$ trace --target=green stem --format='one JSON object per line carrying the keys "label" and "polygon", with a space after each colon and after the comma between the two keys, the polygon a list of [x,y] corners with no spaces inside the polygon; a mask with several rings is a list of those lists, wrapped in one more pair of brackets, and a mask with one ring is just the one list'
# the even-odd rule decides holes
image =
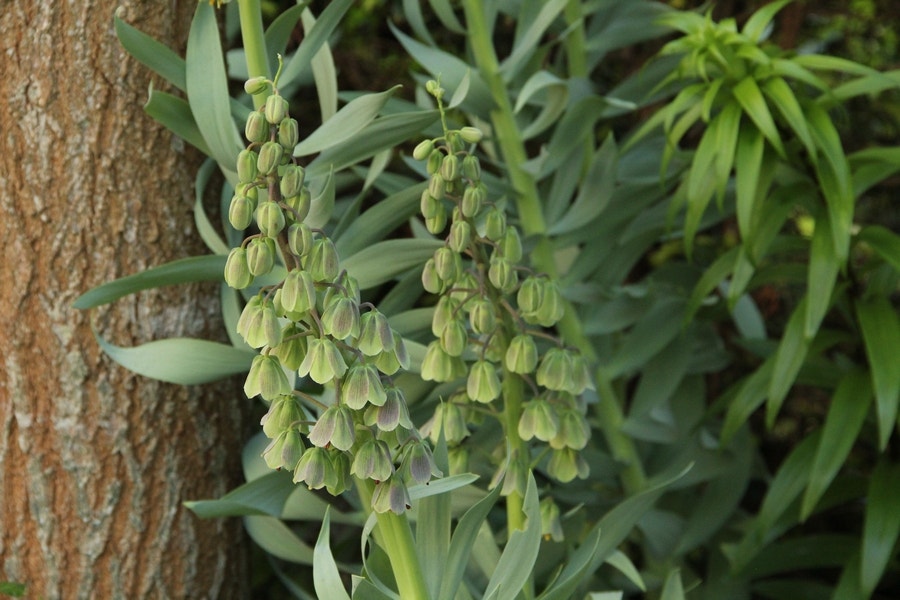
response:
{"label": "green stem", "polygon": [[[398,515],[392,512],[376,513],[378,542],[384,549],[389,558],[401,598],[412,600],[429,600],[430,596],[421,568],[411,528],[406,514]],[[369,512],[374,484],[370,481],[356,479],[357,486],[364,509]]]}
{"label": "green stem", "polygon": [[[490,90],[495,106],[490,115],[494,130],[493,137],[498,143],[508,171],[511,183],[516,193],[516,205],[523,232],[537,241],[531,255],[534,267],[555,279],[559,278],[551,242],[548,236],[537,183],[533,177],[522,168],[528,158],[523,139],[515,121],[512,104],[499,68],[499,64],[485,16],[482,0],[462,0],[471,49],[480,73]],[[623,409],[608,380],[598,381],[602,399],[598,407],[600,427],[609,447],[625,467],[622,478],[623,485],[630,494],[644,488],[645,480],[638,452],[632,441],[620,430],[624,419]],[[558,325],[560,333],[567,343],[577,348],[589,362],[597,364],[598,358],[572,305],[566,301],[564,316]],[[580,12],[576,15],[577,2],[570,2],[566,12],[566,19],[580,19]],[[586,72],[586,65],[570,55],[570,65],[576,73],[581,70]],[[583,41],[575,37],[568,51],[577,55],[579,43],[583,49]]]}
{"label": "green stem", "polygon": [[[271,79],[271,73],[268,61],[267,49],[265,41],[260,0],[238,0],[241,31],[249,77],[261,76]],[[260,108],[264,103],[268,93],[252,95],[255,108]]]}

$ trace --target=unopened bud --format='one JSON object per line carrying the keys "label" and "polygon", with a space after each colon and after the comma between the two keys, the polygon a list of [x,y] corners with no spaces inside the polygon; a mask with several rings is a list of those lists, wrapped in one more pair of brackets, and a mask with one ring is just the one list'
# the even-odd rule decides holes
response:
{"label": "unopened bud", "polygon": [[530,316],[535,314],[540,307],[543,301],[543,297],[544,287],[540,279],[536,277],[527,277],[522,283],[517,294],[517,302],[520,313],[527,320]]}
{"label": "unopened bud", "polygon": [[306,339],[302,334],[303,331],[291,322],[283,331],[283,338],[281,343],[270,352],[277,357],[285,368],[293,371],[297,370],[304,359],[308,351]]}
{"label": "unopened bud", "polygon": [[567,390],[573,376],[572,362],[570,354],[565,349],[556,347],[548,350],[541,361],[536,374],[536,379],[538,384],[550,390],[561,391]]}
{"label": "unopened bud", "polygon": [[529,374],[533,372],[537,365],[538,357],[538,352],[534,339],[529,335],[525,334],[521,334],[516,336],[511,340],[506,352],[504,362],[507,369],[511,372],[521,374]]}
{"label": "unopened bud", "polygon": [[422,276],[421,276],[423,287],[427,292],[434,294],[439,294],[443,289],[444,285],[439,275],[438,275],[434,258],[433,257],[428,259],[423,267]]}
{"label": "unopened bud", "polygon": [[434,443],[438,442],[442,430],[446,442],[451,445],[459,443],[470,434],[466,420],[460,407],[454,402],[442,402],[436,409],[429,437]]}
{"label": "unopened bud", "polygon": [[311,204],[311,192],[307,187],[303,187],[296,195],[283,198],[285,202],[293,211],[293,219],[299,222],[304,221],[310,212]]}
{"label": "unopened bud", "polygon": [[440,337],[444,328],[451,322],[460,319],[459,310],[460,306],[458,301],[447,295],[439,299],[434,311],[432,318],[432,332],[434,336]]}
{"label": "unopened bud", "polygon": [[299,140],[299,128],[297,120],[289,117],[284,119],[279,123],[277,136],[278,142],[288,154],[292,153]]}
{"label": "unopened bud", "polygon": [[229,211],[228,215],[230,224],[238,231],[242,231],[248,227],[252,223],[255,203],[248,196],[234,195],[229,206]]}
{"label": "unopened bud", "polygon": [[446,182],[451,182],[456,180],[459,176],[459,158],[455,155],[451,154],[443,157],[440,170],[440,177]]}
{"label": "unopened bud", "polygon": [[491,333],[494,329],[496,324],[496,320],[493,303],[489,300],[484,298],[476,298],[473,301],[470,311],[469,318],[472,329],[477,334],[486,334]]}
{"label": "unopened bud", "polygon": [[251,95],[256,95],[265,92],[268,87],[268,82],[265,76],[258,76],[248,79],[244,84],[245,92]]}
{"label": "unopened bud", "polygon": [[541,533],[545,540],[551,540],[555,542],[560,542],[564,541],[564,535],[560,519],[560,509],[552,497],[545,497],[540,504],[541,526]]}
{"label": "unopened bud", "polygon": [[438,235],[445,230],[447,223],[447,210],[443,203],[438,203],[438,206],[434,216],[425,219],[426,228],[431,234]]}
{"label": "unopened bud", "polygon": [[506,216],[504,212],[495,206],[487,212],[485,220],[485,237],[492,241],[498,242],[504,237],[506,230]]}
{"label": "unopened bud", "polygon": [[250,272],[247,260],[246,249],[239,247],[231,250],[226,261],[224,276],[226,283],[231,287],[239,290],[248,287],[252,282],[254,278]]}
{"label": "unopened bud", "polygon": [[474,218],[480,213],[486,196],[484,185],[480,184],[475,186],[467,186],[464,192],[460,207],[463,215],[468,218]]}
{"label": "unopened bud", "polygon": [[430,192],[426,188],[422,193],[420,201],[420,211],[424,218],[430,218],[435,216],[440,208],[440,200],[432,196]]}
{"label": "unopened bud", "polygon": [[468,153],[463,159],[461,169],[462,167],[462,175],[471,182],[479,182],[481,178],[481,168],[479,160],[477,156]]}
{"label": "unopened bud", "polygon": [[268,140],[270,131],[269,124],[266,120],[264,115],[257,111],[252,111],[248,117],[245,127],[245,137],[252,143],[261,143]]}
{"label": "unopened bud", "polygon": [[312,276],[315,281],[333,281],[337,276],[339,272],[339,258],[333,242],[328,237],[320,237],[314,241],[308,257],[306,265]]}
{"label": "unopened bud", "polygon": [[468,344],[468,333],[463,323],[457,320],[452,320],[444,327],[440,337],[440,342],[442,347],[448,355],[455,357],[461,356]]}
{"label": "unopened bud", "polygon": [[436,250],[434,254],[435,269],[442,281],[452,284],[456,280],[457,274],[457,254],[447,247],[441,247]]}
{"label": "unopened bud", "polygon": [[450,248],[457,253],[463,253],[468,249],[472,239],[472,227],[466,220],[457,220],[452,223],[447,242]]}
{"label": "unopened bud", "polygon": [[516,227],[507,227],[506,232],[503,238],[500,242],[500,250],[504,258],[512,263],[517,263],[522,259],[523,253],[522,245],[520,236]]}
{"label": "unopened bud", "polygon": [[311,249],[313,245],[313,235],[309,226],[304,223],[293,223],[288,230],[288,241],[289,247],[292,253],[299,257],[305,256]]}
{"label": "unopened bud", "polygon": [[435,175],[439,172],[444,154],[439,149],[433,149],[429,155],[426,164],[426,170],[429,175]]}
{"label": "unopened bud", "polygon": [[242,183],[251,183],[255,181],[258,175],[258,167],[257,163],[258,159],[256,152],[248,149],[244,149],[238,154],[236,166],[237,168],[238,180]]}
{"label": "unopened bud", "polygon": [[288,165],[282,174],[279,186],[281,194],[283,198],[288,198],[299,194],[303,186],[305,179],[305,171],[303,167],[298,165]]}
{"label": "unopened bud", "polygon": [[438,340],[434,340],[427,346],[421,368],[421,376],[423,380],[441,382],[453,381],[466,372],[465,364],[460,358],[450,356],[443,348]]}
{"label": "unopened bud", "polygon": [[250,241],[247,246],[247,255],[248,267],[252,275],[257,276],[264,275],[270,272],[274,266],[276,251],[274,238],[264,237],[262,238],[255,238]]}
{"label": "unopened bud", "polygon": [[376,356],[384,352],[393,350],[394,344],[393,332],[385,315],[375,308],[363,314],[360,318],[360,335],[356,346],[365,356]]}
{"label": "unopened bud", "polygon": [[284,309],[289,312],[305,314],[315,305],[316,299],[316,295],[315,286],[312,277],[308,271],[297,269],[292,269],[286,276],[281,289],[280,301]]}
{"label": "unopened bud", "polygon": [[446,186],[446,181],[438,174],[433,174],[429,180],[427,190],[431,196],[439,200],[444,197]]}
{"label": "unopened bud", "polygon": [[460,137],[466,142],[472,144],[478,143],[482,140],[483,136],[483,132],[479,129],[475,127],[468,126],[460,129],[459,132]]}
{"label": "unopened bud", "polygon": [[261,146],[257,160],[257,167],[259,172],[264,175],[267,175],[275,172],[280,164],[284,151],[282,147],[279,143],[270,141],[265,143]]}
{"label": "unopened bud", "polygon": [[256,221],[261,233],[269,237],[276,237],[285,226],[285,218],[281,207],[275,202],[269,200],[259,203],[256,213]]}
{"label": "unopened bud", "polygon": [[509,261],[502,257],[492,257],[490,262],[489,273],[488,273],[490,282],[499,290],[504,293],[508,293],[515,289],[518,282],[517,272],[512,267]]}
{"label": "unopened bud", "polygon": [[274,94],[267,97],[264,110],[266,119],[270,124],[275,125],[279,124],[287,116],[288,110],[288,101],[278,94]]}
{"label": "unopened bud", "polygon": [[534,321],[544,327],[550,327],[554,325],[563,317],[565,309],[563,298],[558,286],[555,281],[547,280],[543,280],[543,289],[542,300],[538,309],[534,313]]}
{"label": "unopened bud", "polygon": [[434,144],[432,140],[424,140],[417,145],[414,149],[412,154],[414,159],[419,161],[427,159],[431,153],[434,148]]}

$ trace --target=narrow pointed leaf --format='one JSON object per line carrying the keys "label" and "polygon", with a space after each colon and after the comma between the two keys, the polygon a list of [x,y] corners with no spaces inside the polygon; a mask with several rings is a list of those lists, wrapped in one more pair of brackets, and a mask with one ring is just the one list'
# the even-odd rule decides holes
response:
{"label": "narrow pointed leaf", "polygon": [[790,0],[780,0],[768,4],[756,11],[747,21],[741,32],[751,40],[756,41],[761,41],[763,35],[774,17]]}
{"label": "narrow pointed leaf", "polygon": [[269,516],[248,516],[244,518],[244,528],[252,539],[266,552],[280,559],[299,564],[312,565],[314,560],[314,549],[304,542],[280,519]]}
{"label": "narrow pointed leaf", "polygon": [[734,97],[780,156],[785,157],[786,153],[776,126],[765,100],[756,82],[752,77],[748,76],[735,86],[732,92]]}
{"label": "narrow pointed leaf", "polygon": [[885,227],[878,225],[870,225],[863,228],[858,235],[859,239],[870,245],[874,251],[878,254],[887,262],[892,265],[895,270],[900,271],[900,237]]}
{"label": "narrow pointed leaf", "polygon": [[897,498],[900,498],[900,466],[883,461],[876,467],[871,477],[866,505],[860,561],[860,577],[863,590],[867,598],[875,589],[894,553],[894,548],[900,533],[900,519],[897,519]]}
{"label": "narrow pointed leaf", "polygon": [[333,557],[330,547],[330,508],[325,514],[315,548],[313,560],[313,580],[316,593],[319,598],[327,598],[331,600],[350,600],[350,596],[346,592],[336,563]]}
{"label": "narrow pointed leaf", "polygon": [[831,298],[841,264],[836,254],[831,234],[830,221],[827,215],[823,214],[817,219],[810,250],[807,285],[807,308],[805,317],[804,336],[810,340],[814,337],[831,303]]}
{"label": "narrow pointed leaf", "polygon": [[355,98],[337,112],[333,118],[329,119],[296,146],[293,153],[296,158],[320,152],[325,149],[339,144],[358,135],[360,131],[376,117],[388,100],[400,86],[396,86],[384,92],[368,94]]}
{"label": "narrow pointed leaf", "polygon": [[331,36],[347,11],[353,3],[353,0],[332,0],[316,19],[315,25],[307,33],[297,50],[285,65],[279,81],[280,86],[285,86],[296,79],[311,72],[312,61],[314,57]]}
{"label": "narrow pointed leaf", "polygon": [[114,16],[114,23],[117,37],[124,48],[137,60],[161,76],[167,81],[183,92],[186,88],[185,60],[167,46],[120,19],[118,13]]}
{"label": "narrow pointed leaf", "polygon": [[540,548],[541,534],[541,521],[537,487],[533,474],[530,473],[523,506],[526,518],[525,529],[513,532],[502,553],[498,564],[487,586],[484,597],[496,600],[513,600],[518,597],[525,583],[529,578]]}
{"label": "narrow pointed leaf", "polygon": [[771,427],[789,390],[792,386],[808,352],[810,340],[804,335],[808,297],[805,297],[798,305],[790,317],[775,356],[775,362],[768,391],[768,398],[766,408],[766,420],[767,426]]}
{"label": "narrow pointed leaf", "polygon": [[158,122],[162,124],[176,135],[208,156],[211,152],[198,127],[187,101],[167,93],[152,89],[147,102],[143,107],[146,113]]}
{"label": "narrow pointed leaf", "polygon": [[280,517],[285,503],[296,487],[288,473],[272,471],[268,474],[240,486],[218,499],[208,500],[188,501],[183,504],[201,518],[213,518],[229,516],[268,515],[275,517]]}
{"label": "narrow pointed leaf", "polygon": [[879,436],[879,446],[883,452],[896,423],[900,393],[900,365],[897,360],[900,355],[900,319],[889,298],[877,296],[872,298],[858,301],[855,306],[869,364],[876,400]]}

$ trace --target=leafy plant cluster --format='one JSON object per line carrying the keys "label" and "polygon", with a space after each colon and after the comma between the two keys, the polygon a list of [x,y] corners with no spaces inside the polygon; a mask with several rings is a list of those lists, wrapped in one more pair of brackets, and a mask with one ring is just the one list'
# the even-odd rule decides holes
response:
{"label": "leafy plant cluster", "polygon": [[[894,300],[900,279],[900,236],[855,210],[867,193],[900,170],[900,147],[871,147],[847,154],[832,118],[847,102],[898,88],[900,71],[880,72],[843,58],[782,50],[766,40],[787,0],[770,2],[741,24],[648,1],[401,1],[405,25],[392,32],[417,65],[415,103],[384,93],[339,92],[329,44],[353,2],[335,0],[316,16],[300,1],[263,28],[258,1],[240,0],[222,6],[227,30],[241,33],[242,46],[223,53],[214,7],[199,3],[183,59],[117,17],[118,38],[133,56],[185,93],[185,98],[152,89],[146,112],[211,157],[198,176],[195,220],[211,254],[157,267],[85,293],[77,305],[88,309],[146,287],[197,280],[222,280],[223,315],[232,344],[174,338],[123,349],[98,339],[114,359],[142,374],[188,384],[249,372],[245,392],[266,402],[262,431],[244,449],[246,484],[220,499],[189,503],[200,517],[240,515],[279,579],[298,598],[717,598],[870,598],[896,594],[895,546],[900,527],[893,508],[900,486],[900,471],[892,455],[900,398],[900,321]],[[615,50],[668,35],[656,58],[609,90],[596,75]],[[786,454],[773,454],[767,441],[800,402],[815,404],[820,421],[794,434]],[[203,203],[216,168],[223,174],[220,225],[210,222]],[[293,120],[290,99],[316,92],[321,113]],[[246,93],[230,96],[231,82],[246,82]],[[305,32],[299,46],[288,46],[296,26]],[[340,500],[311,491],[324,487]]]}

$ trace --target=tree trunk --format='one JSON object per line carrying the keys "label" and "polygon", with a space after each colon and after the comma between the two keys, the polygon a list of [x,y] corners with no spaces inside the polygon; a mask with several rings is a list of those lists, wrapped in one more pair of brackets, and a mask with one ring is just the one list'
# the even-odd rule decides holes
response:
{"label": "tree trunk", "polygon": [[[26,584],[26,598],[234,598],[247,596],[246,552],[239,520],[200,521],[180,504],[186,500],[219,496],[238,483],[241,440],[246,428],[247,401],[242,399],[234,383],[186,388],[141,378],[112,363],[98,348],[91,325],[112,342],[127,346],[169,336],[222,337],[215,286],[181,286],[148,292],[118,301],[112,307],[85,313],[70,308],[77,295],[100,283],[203,251],[192,222],[192,182],[200,157],[141,111],[152,74],[125,54],[114,35],[112,17],[118,2],[56,2],[2,1],[0,31],[3,65],[0,81],[0,235],[4,246],[0,269],[0,335],[3,346],[0,386],[0,580]],[[123,0],[125,20],[182,51],[196,0],[157,2]]]}

